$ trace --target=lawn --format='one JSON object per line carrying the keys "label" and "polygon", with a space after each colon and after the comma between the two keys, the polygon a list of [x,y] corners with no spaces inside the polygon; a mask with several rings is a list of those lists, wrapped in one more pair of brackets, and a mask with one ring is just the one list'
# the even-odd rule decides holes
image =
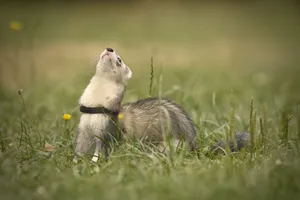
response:
{"label": "lawn", "polygon": [[[31,4],[2,1],[0,8],[1,24],[0,53],[0,199],[152,199],[299,199],[300,195],[300,83],[299,76],[300,28],[297,7],[291,3],[207,3],[191,3],[144,1],[139,2],[102,4],[88,3],[59,3]],[[142,144],[121,142],[115,144],[108,160],[100,159],[98,163],[91,163],[89,155],[78,164],[72,163],[74,143],[79,117],[78,99],[94,73],[97,58],[106,46],[114,48],[133,72],[133,78],[129,81],[123,103],[160,94],[172,99],[183,107],[196,124],[200,151],[199,157],[187,152],[165,156],[157,152],[149,153]],[[209,155],[210,147],[218,140],[227,138],[233,130],[251,132],[254,137],[252,150],[235,153],[227,152],[223,155]],[[153,58],[154,78],[150,93],[151,58]],[[67,113],[72,119],[65,121],[62,116]]]}

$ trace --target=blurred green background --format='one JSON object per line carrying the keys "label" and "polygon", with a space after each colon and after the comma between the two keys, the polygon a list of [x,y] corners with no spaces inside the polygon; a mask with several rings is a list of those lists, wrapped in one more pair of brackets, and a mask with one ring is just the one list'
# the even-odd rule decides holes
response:
{"label": "blurred green background", "polygon": [[[19,87],[27,81],[35,70],[35,79],[44,82],[51,78],[64,79],[69,79],[80,72],[90,70],[101,51],[106,47],[114,47],[134,72],[134,76],[137,80],[139,73],[145,74],[149,72],[150,57],[154,57],[156,67],[162,67],[166,69],[178,68],[200,72],[204,69],[220,68],[225,69],[240,68],[247,69],[259,68],[285,69],[298,67],[300,61],[299,50],[300,25],[299,4],[295,1],[167,1],[141,0],[143,1],[100,1],[28,2],[1,1],[1,44],[1,84],[12,84]],[[21,24],[21,30],[17,31],[11,29],[10,25],[14,20]]]}

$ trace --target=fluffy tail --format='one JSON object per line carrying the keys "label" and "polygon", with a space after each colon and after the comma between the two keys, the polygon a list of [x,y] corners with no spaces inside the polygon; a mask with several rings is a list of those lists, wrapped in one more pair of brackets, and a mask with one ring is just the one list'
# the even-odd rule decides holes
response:
{"label": "fluffy tail", "polygon": [[231,139],[229,140],[229,144],[225,144],[227,143],[223,140],[216,142],[216,144],[215,145],[211,147],[211,153],[218,153],[223,152],[223,151],[226,147],[228,145],[231,152],[236,152],[241,150],[242,149],[247,149],[249,148],[250,138],[250,134],[246,132],[239,132],[235,134],[237,135],[236,136],[235,141]]}

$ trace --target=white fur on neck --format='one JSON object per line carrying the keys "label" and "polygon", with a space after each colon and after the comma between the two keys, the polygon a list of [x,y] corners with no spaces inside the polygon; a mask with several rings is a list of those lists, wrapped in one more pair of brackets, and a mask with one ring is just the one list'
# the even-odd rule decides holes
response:
{"label": "white fur on neck", "polygon": [[109,101],[112,99],[116,98],[120,95],[121,95],[124,90],[124,85],[122,84],[109,79],[108,77],[101,77],[96,74],[90,81],[89,85],[87,87],[84,91],[79,101],[79,104],[82,105],[90,107],[95,107],[102,106],[108,109],[110,109]]}

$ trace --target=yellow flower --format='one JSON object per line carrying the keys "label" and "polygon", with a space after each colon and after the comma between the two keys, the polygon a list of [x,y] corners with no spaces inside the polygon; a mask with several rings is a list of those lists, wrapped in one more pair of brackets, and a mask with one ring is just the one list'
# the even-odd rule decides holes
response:
{"label": "yellow flower", "polygon": [[69,114],[64,114],[63,117],[64,120],[67,121],[71,119],[71,115]]}
{"label": "yellow flower", "polygon": [[121,120],[123,120],[124,119],[124,115],[121,113],[118,114],[118,119]]}
{"label": "yellow flower", "polygon": [[21,23],[17,21],[11,21],[10,24],[10,28],[15,31],[19,31],[23,28]]}

